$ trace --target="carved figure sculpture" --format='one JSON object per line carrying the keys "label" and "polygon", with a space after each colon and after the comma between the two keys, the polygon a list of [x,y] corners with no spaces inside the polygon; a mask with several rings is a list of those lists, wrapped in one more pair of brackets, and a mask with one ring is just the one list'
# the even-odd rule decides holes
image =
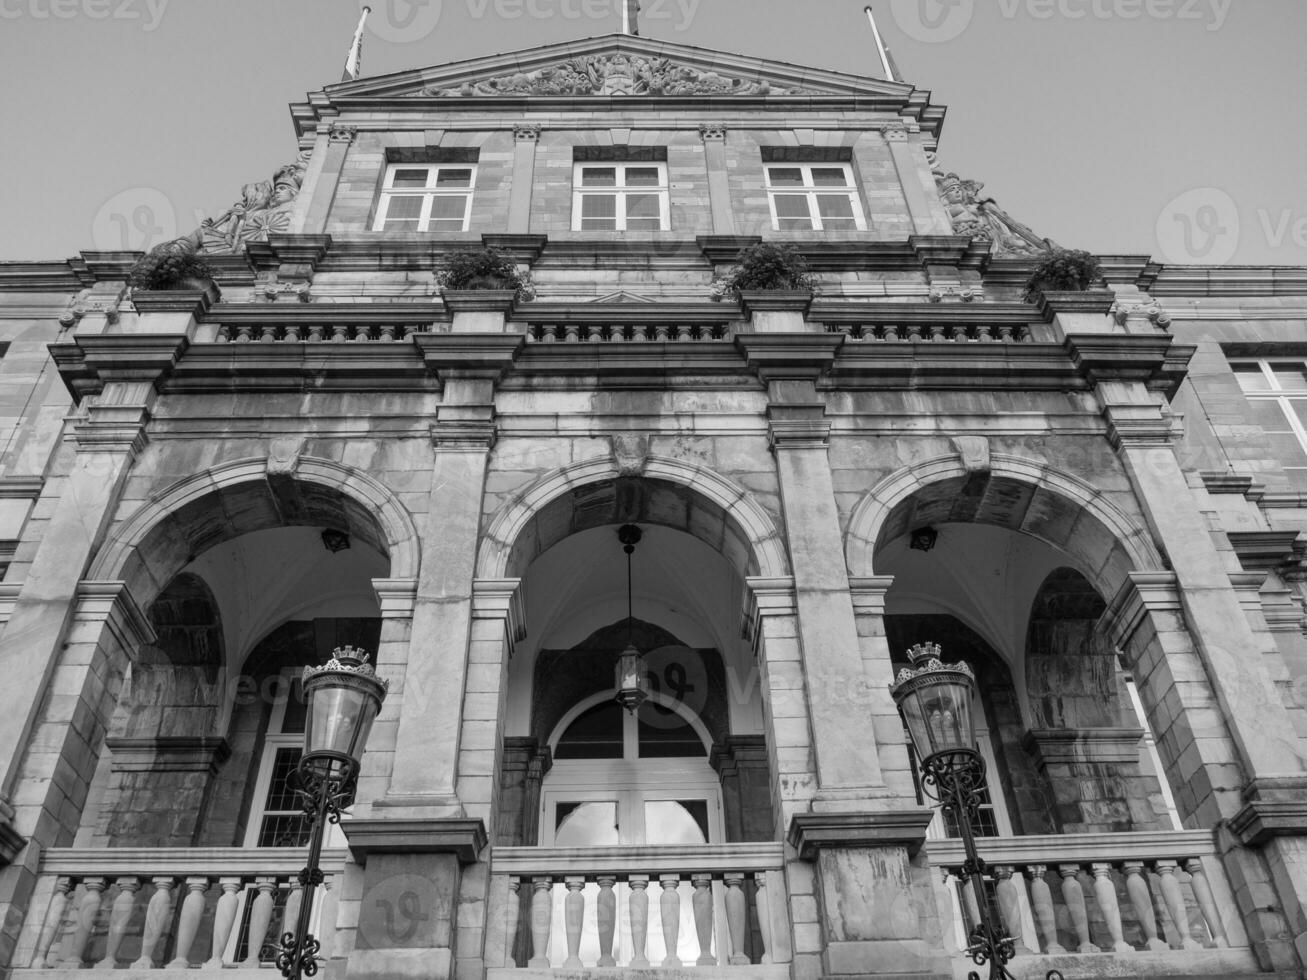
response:
{"label": "carved figure sculpture", "polygon": [[289,231],[290,212],[303,181],[307,166],[307,154],[302,154],[297,160],[278,169],[271,180],[249,183],[243,186],[241,199],[216,218],[206,218],[198,228],[187,235],[159,247],[211,254],[232,254],[242,251],[249,242],[267,240],[269,233]]}
{"label": "carved figure sculpture", "polygon": [[945,174],[937,169],[934,174],[940,193],[953,225],[955,234],[966,235],[993,242],[999,254],[1031,255],[1041,253],[1057,246],[1050,240],[1039,236],[1028,227],[1014,219],[990,197],[982,197],[983,182],[964,180],[955,173]]}

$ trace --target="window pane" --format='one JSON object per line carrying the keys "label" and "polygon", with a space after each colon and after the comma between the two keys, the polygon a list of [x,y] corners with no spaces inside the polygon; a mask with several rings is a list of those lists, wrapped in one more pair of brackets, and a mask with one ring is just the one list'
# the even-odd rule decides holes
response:
{"label": "window pane", "polygon": [[588,194],[582,197],[582,228],[586,230],[617,230],[617,195],[598,195]]}
{"label": "window pane", "polygon": [[588,167],[582,169],[582,186],[612,187],[617,185],[616,168],[592,168]]}
{"label": "window pane", "polygon": [[633,219],[653,219],[655,226],[660,219],[660,200],[657,194],[631,194],[626,196],[626,207],[628,222]]}
{"label": "window pane", "polygon": [[1259,364],[1239,363],[1232,365],[1235,375],[1243,391],[1262,391],[1269,390],[1270,386]]}
{"label": "window pane", "polygon": [[813,225],[810,214],[808,199],[806,195],[775,195],[775,209],[781,228],[807,228],[812,229]]}
{"label": "window pane", "polygon": [[429,172],[426,168],[422,169],[401,169],[394,171],[392,186],[396,188],[426,188]]}
{"label": "window pane", "polygon": [[1300,466],[1307,465],[1307,454],[1296,436],[1290,433],[1284,434],[1267,434],[1274,457],[1286,466]]}
{"label": "window pane", "polygon": [[820,187],[846,187],[850,185],[847,173],[843,168],[812,168],[812,176],[814,185]]}
{"label": "window pane", "polygon": [[768,168],[769,181],[772,186],[803,186],[803,174],[800,168],[774,168]]}
{"label": "window pane", "polygon": [[423,201],[422,197],[405,195],[389,197],[384,225],[386,229],[418,230]]}
{"label": "window pane", "polygon": [[555,806],[555,822],[554,847],[580,847],[613,846],[620,844],[616,801],[597,801],[596,802],[560,803]]}
{"label": "window pane", "polygon": [[817,196],[818,210],[823,219],[823,223],[829,224],[841,219],[846,219],[850,223],[854,222],[854,211],[852,201],[848,195],[839,195],[823,194]]}
{"label": "window pane", "polygon": [[1299,399],[1295,399],[1290,402],[1292,409],[1301,423],[1307,427],[1307,400]]}
{"label": "window pane", "polygon": [[438,173],[437,188],[467,187],[471,185],[472,170],[468,169],[443,169]]}
{"label": "window pane", "polygon": [[658,168],[628,167],[625,172],[627,186],[658,186],[660,182],[660,176]]}
{"label": "window pane", "polygon": [[623,727],[622,708],[614,702],[599,705],[588,710],[574,720],[560,739],[554,753],[554,759],[593,759],[614,758],[619,759],[623,757]]}
{"label": "window pane", "polygon": [[1304,370],[1304,365],[1299,362],[1279,362],[1271,364],[1272,372],[1277,382],[1281,388],[1289,390],[1300,390],[1307,389],[1307,374]]}
{"label": "window pane", "polygon": [[1278,399],[1251,399],[1249,402],[1251,410],[1251,420],[1268,432],[1288,432],[1290,428]]}
{"label": "window pane", "polygon": [[678,844],[701,845],[709,842],[707,801],[702,800],[668,801],[645,801],[644,808],[646,845],[674,845]]}
{"label": "window pane", "polygon": [[457,220],[460,225],[466,212],[468,196],[456,194],[433,196],[432,203],[431,216],[434,221],[440,221]]}
{"label": "window pane", "polygon": [[677,713],[656,705],[644,704],[638,710],[638,753],[641,758],[675,758],[702,757],[706,755],[706,750],[696,731]]}

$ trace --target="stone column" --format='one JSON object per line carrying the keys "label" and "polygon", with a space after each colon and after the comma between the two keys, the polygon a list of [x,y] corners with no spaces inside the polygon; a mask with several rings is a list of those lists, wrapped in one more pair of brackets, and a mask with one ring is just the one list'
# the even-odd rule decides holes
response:
{"label": "stone column", "polygon": [[[336,194],[347,153],[357,134],[355,127],[332,124],[325,135],[318,136],[305,180],[292,214],[291,231],[308,234],[320,234],[325,232],[327,222]],[[300,201],[305,202],[301,211]]]}
{"label": "stone column", "polygon": [[709,762],[721,777],[727,840],[736,842],[772,840],[774,831],[770,791],[770,774],[765,737],[756,735],[731,735],[713,747]]}
{"label": "stone column", "polygon": [[881,133],[886,141],[902,187],[915,233],[921,235],[954,235],[954,230],[942,203],[929,162],[921,145],[919,132],[913,134],[905,123],[892,123],[882,128]]}
{"label": "stone column", "polygon": [[541,132],[540,126],[520,125],[514,128],[514,152],[512,168],[507,229],[509,233],[524,234],[529,232],[533,191],[536,152]]}
{"label": "stone column", "polygon": [[704,145],[709,197],[714,235],[735,235],[735,225],[730,195],[729,178],[725,155],[726,127],[721,124],[705,124],[698,127]]}
{"label": "stone column", "polygon": [[444,382],[444,396],[432,428],[434,456],[429,509],[423,533],[421,565],[412,623],[412,639],[404,677],[404,694],[396,738],[394,762],[388,792],[375,806],[408,810],[410,815],[463,817],[465,811],[456,789],[473,614],[473,587],[487,462],[495,440],[494,387],[524,342],[524,337],[503,335],[503,314],[499,313],[499,332],[418,336],[428,366]]}
{"label": "stone column", "polygon": [[850,723],[850,719],[869,720],[873,715],[872,684],[863,665],[828,454],[830,426],[814,381],[833,360],[842,336],[791,334],[743,335],[736,340],[770,391],[769,426],[794,577],[799,648],[807,700],[805,707],[817,782],[812,809],[850,811],[885,808],[893,795],[883,782],[876,745],[865,724]]}

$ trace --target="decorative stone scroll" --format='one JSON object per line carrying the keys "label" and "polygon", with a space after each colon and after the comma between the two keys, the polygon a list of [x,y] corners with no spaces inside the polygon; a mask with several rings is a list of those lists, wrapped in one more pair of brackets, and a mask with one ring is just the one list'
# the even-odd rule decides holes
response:
{"label": "decorative stone scroll", "polygon": [[470,80],[456,86],[429,86],[417,94],[426,97],[532,95],[536,96],[565,95],[587,96],[640,95],[681,96],[728,95],[744,96],[812,94],[805,88],[777,85],[765,79],[748,79],[672,62],[666,58],[621,54],[581,56],[528,72],[519,72],[478,80]]}

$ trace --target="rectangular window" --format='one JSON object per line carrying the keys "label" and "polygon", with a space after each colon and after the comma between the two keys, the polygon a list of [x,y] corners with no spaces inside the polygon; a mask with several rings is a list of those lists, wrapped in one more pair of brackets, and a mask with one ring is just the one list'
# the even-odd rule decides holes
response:
{"label": "rectangular window", "polygon": [[475,164],[392,164],[387,167],[373,231],[436,232],[462,232],[468,229],[477,168]]}
{"label": "rectangular window", "polygon": [[663,162],[652,161],[637,163],[624,162],[575,163],[573,222],[573,231],[651,231],[670,230],[669,192],[666,166]]}
{"label": "rectangular window", "polygon": [[1300,360],[1277,360],[1233,362],[1234,373],[1252,409],[1251,420],[1263,429],[1277,458],[1292,481],[1301,486],[1307,486],[1307,362]]}
{"label": "rectangular window", "polygon": [[774,230],[866,230],[866,222],[859,200],[850,165],[846,163],[788,164],[783,165],[769,164],[764,167]]}

